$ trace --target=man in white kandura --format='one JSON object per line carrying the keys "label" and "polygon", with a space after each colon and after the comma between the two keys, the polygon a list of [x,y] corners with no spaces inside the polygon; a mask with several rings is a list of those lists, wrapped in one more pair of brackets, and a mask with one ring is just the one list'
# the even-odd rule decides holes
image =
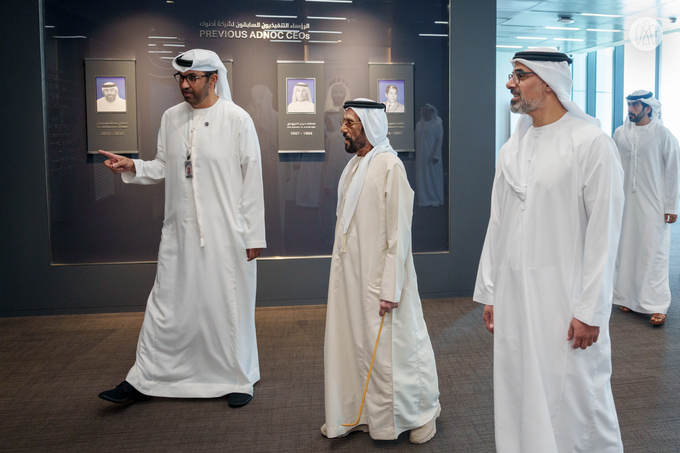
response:
{"label": "man in white kandura", "polygon": [[156,396],[169,397],[208,398],[228,395],[229,406],[238,407],[247,404],[253,396],[253,386],[260,378],[254,318],[256,283],[256,259],[265,245],[264,205],[259,143],[250,115],[231,101],[225,68],[215,52],[199,49],[182,53],[172,61],[185,102],[166,110],[161,120],[156,157],[151,161],[134,160],[102,151],[109,159],[104,164],[115,173],[121,173],[125,183],[152,184],[165,180],[165,216],[159,253],[156,279],[149,298],[137,348],[136,361],[122,385],[98,395],[103,399],[119,403]]}
{"label": "man in white kandura", "polygon": [[496,446],[499,453],[570,453],[575,452],[620,453],[623,449],[611,387],[611,346],[608,327],[612,304],[612,283],[624,201],[622,169],[614,141],[600,129],[598,120],[585,114],[570,98],[572,82],[568,55],[546,48],[516,53],[511,62],[515,65],[506,86],[512,94],[511,111],[521,114],[514,133],[500,150],[492,194],[490,219],[478,271],[473,300],[484,303],[484,319],[487,329],[494,334],[494,391]]}
{"label": "man in white kandura", "polygon": [[[423,316],[411,249],[411,223],[414,194],[408,182],[404,167],[387,139],[388,123],[383,104],[366,99],[358,99],[344,104],[345,112],[341,129],[345,139],[346,151],[355,155],[347,165],[340,179],[338,190],[338,216],[331,265],[327,311],[324,357],[326,422],[321,429],[322,435],[332,438],[345,436],[352,431],[369,432],[373,439],[385,440],[396,439],[400,433],[410,430],[410,442],[425,443],[436,434],[435,421],[440,412],[438,383],[434,355]],[[383,314],[385,319],[373,366],[364,406],[358,423],[354,428],[341,425],[357,421],[377,336]]]}
{"label": "man in white kandura", "polygon": [[418,206],[430,206],[435,207],[444,205],[444,182],[442,156],[443,130],[442,119],[438,117],[436,107],[426,103],[421,109],[421,118],[416,125],[415,132],[416,178],[416,202]]}
{"label": "man in white kandura", "polygon": [[106,82],[101,86],[103,97],[97,99],[97,112],[126,112],[126,100],[120,97],[117,84],[113,82]]}
{"label": "man in white kandura", "polygon": [[650,321],[651,325],[662,325],[666,320],[666,314],[671,302],[671,295],[669,283],[670,225],[677,220],[679,192],[678,175],[678,141],[661,121],[661,103],[648,91],[640,89],[627,97],[628,109],[628,119],[615,131],[614,139],[619,150],[625,174],[624,184],[625,196],[625,206],[614,283],[614,303],[620,306],[622,311],[652,314]]}

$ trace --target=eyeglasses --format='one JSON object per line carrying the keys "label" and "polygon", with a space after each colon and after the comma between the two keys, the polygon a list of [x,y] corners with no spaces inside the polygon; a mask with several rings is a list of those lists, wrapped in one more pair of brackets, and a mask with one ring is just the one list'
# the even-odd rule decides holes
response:
{"label": "eyeglasses", "polygon": [[528,75],[537,73],[533,72],[515,71],[510,74],[508,74],[508,80],[513,80],[514,84],[518,84],[525,79]]}
{"label": "eyeglasses", "polygon": [[174,79],[175,78],[177,82],[182,83],[185,79],[189,84],[193,85],[199,79],[203,77],[210,77],[210,74],[209,74],[198,76],[194,74],[189,74],[185,76],[179,73],[179,72],[175,74],[174,75]]}
{"label": "eyeglasses", "polygon": [[348,120],[344,118],[343,117],[340,121],[341,126],[344,125],[346,125],[351,128],[352,127],[356,124],[361,124],[361,121],[356,121]]}

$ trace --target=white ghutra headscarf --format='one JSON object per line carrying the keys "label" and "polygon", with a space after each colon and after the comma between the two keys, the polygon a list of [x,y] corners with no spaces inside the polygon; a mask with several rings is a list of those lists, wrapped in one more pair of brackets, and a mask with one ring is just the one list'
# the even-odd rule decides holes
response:
{"label": "white ghutra headscarf", "polygon": [[[360,119],[367,138],[373,149],[362,158],[356,155],[349,161],[340,178],[338,189],[338,203],[336,211],[343,233],[343,253],[346,248],[346,235],[358,203],[368,168],[371,162],[376,155],[387,152],[398,155],[393,149],[387,137],[388,123],[385,111],[385,105],[365,98],[360,98],[346,102],[343,106],[346,110],[350,108],[356,112]],[[342,190],[350,176],[350,170],[356,163],[357,158],[361,160],[348,189],[342,213],[339,212],[342,201]]]}
{"label": "white ghutra headscarf", "polygon": [[216,94],[224,100],[232,100],[227,78],[227,70],[217,54],[213,51],[201,49],[194,49],[183,53],[174,58],[172,64],[175,69],[181,72],[185,72],[190,70],[206,72],[217,71],[218,79],[215,89]]}
{"label": "white ghutra headscarf", "polygon": [[[566,54],[558,52],[551,48],[540,48],[529,51],[517,52],[510,63],[520,63],[526,66],[545,82],[555,93],[558,99],[564,108],[577,117],[600,127],[600,121],[584,112],[571,98],[571,90],[573,82],[569,65],[573,61]],[[526,198],[526,188],[521,185],[519,176],[520,166],[518,161],[519,149],[519,144],[521,140],[533,124],[532,117],[524,113],[517,123],[515,131],[509,140],[503,157],[502,166],[504,175],[507,181],[519,198],[523,200]]]}

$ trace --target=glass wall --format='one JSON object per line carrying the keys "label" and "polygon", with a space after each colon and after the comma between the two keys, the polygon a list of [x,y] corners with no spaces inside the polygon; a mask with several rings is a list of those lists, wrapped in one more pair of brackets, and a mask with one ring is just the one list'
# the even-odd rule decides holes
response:
{"label": "glass wall", "polygon": [[671,130],[675,137],[680,139],[680,85],[678,82],[678,74],[680,74],[680,33],[674,33],[664,36],[662,43],[660,86],[658,95],[662,105],[662,119],[665,126]]}
{"label": "glass wall", "polygon": [[612,88],[613,80],[612,76],[613,64],[613,48],[608,48],[597,51],[596,78],[596,117],[600,120],[602,129],[608,134],[612,134]]}
{"label": "glass wall", "polygon": [[573,84],[572,91],[572,98],[583,111],[586,111],[586,54],[577,54],[573,56],[572,71]]}
{"label": "glass wall", "polygon": [[624,49],[624,97],[637,90],[644,90],[655,91],[655,73],[656,51],[642,50],[635,47],[631,44],[626,44]]}
{"label": "glass wall", "polygon": [[[314,256],[331,254],[333,244],[338,179],[348,159],[338,127],[344,98],[370,97],[369,62],[414,64],[414,88],[406,107],[413,110],[415,121],[405,127],[414,128],[421,119],[421,107],[427,103],[436,108],[443,133],[441,159],[417,160],[418,149],[400,154],[418,201],[419,175],[436,175],[445,199],[434,204],[416,203],[413,219],[413,252],[448,251],[449,212],[448,191],[449,56],[448,41],[448,0],[428,0],[401,4],[397,9],[392,3],[266,2],[144,2],[121,0],[113,7],[107,3],[78,0],[44,0],[44,55],[46,86],[51,251],[54,264],[155,261],[164,217],[164,184],[150,186],[126,185],[104,168],[100,156],[87,154],[84,59],[135,59],[138,115],[138,159],[154,159],[160,118],[165,110],[183,101],[170,64],[175,55],[193,48],[208,48],[232,63],[232,100],[249,113],[255,123],[262,153],[267,243],[263,256]],[[278,104],[277,61],[324,61],[322,96],[317,104],[324,111],[324,153],[279,155],[278,116],[285,113]],[[437,171],[425,171],[424,165],[438,166]],[[264,32],[278,31],[274,40]]]}

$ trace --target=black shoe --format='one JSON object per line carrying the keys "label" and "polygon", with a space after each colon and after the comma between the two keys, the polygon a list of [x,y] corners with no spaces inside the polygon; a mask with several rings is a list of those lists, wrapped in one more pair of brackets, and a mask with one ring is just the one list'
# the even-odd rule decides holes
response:
{"label": "black shoe", "polygon": [[248,394],[238,393],[232,393],[227,395],[228,399],[228,405],[235,408],[244,406],[252,400],[252,396]]}
{"label": "black shoe", "polygon": [[105,391],[99,394],[98,397],[107,401],[115,403],[125,403],[129,401],[142,401],[151,399],[151,396],[145,395],[138,391],[130,384],[126,381],[123,382],[113,389]]}

